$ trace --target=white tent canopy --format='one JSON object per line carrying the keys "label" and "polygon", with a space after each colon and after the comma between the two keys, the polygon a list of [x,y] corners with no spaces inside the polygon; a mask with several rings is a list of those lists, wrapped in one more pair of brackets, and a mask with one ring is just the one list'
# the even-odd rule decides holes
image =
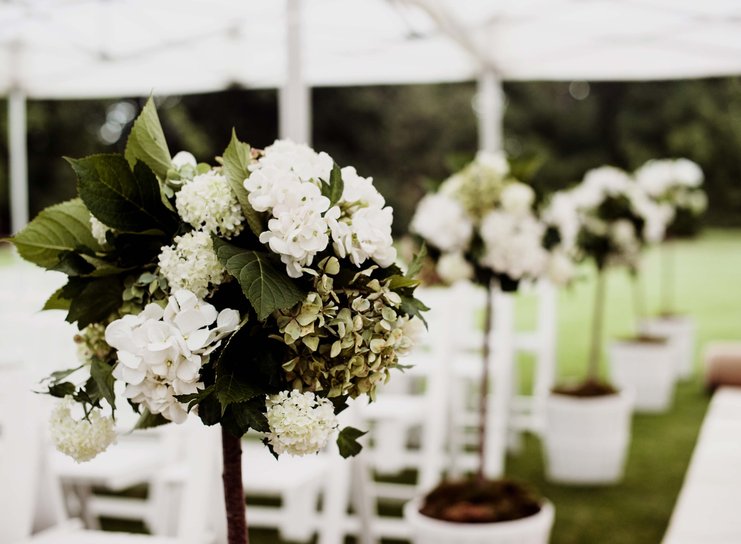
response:
{"label": "white tent canopy", "polygon": [[[492,67],[502,79],[533,80],[620,80],[701,77],[741,73],[741,2],[731,0],[427,0],[309,0],[302,7],[304,77],[310,86],[323,86],[438,82],[476,79],[483,66]],[[0,93],[20,88],[30,98],[89,98],[213,91],[235,84],[253,88],[282,86],[286,76],[286,0],[7,0],[0,4]]]}
{"label": "white tent canopy", "polygon": [[237,84],[249,88],[281,88],[282,134],[306,141],[309,130],[308,87],[323,86],[449,82],[480,79],[481,85],[481,147],[495,149],[500,143],[501,80],[625,80],[703,77],[741,73],[741,2],[734,0],[436,0],[306,0],[202,0],[6,0],[0,3],[0,93],[11,97],[9,102],[13,227],[15,231],[27,221],[24,114],[25,98],[94,98],[217,91]]}

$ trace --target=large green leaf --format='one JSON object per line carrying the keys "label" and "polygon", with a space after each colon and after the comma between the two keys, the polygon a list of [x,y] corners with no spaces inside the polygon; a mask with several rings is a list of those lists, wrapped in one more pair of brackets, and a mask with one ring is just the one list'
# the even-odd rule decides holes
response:
{"label": "large green leaf", "polygon": [[224,173],[232,189],[236,195],[248,224],[252,232],[258,237],[263,230],[263,223],[261,214],[253,209],[248,200],[248,192],[244,186],[244,180],[249,177],[250,173],[248,167],[251,158],[250,145],[239,141],[233,129],[231,140],[223,155],[223,165]]}
{"label": "large green leaf", "polygon": [[265,320],[274,310],[290,308],[305,298],[305,293],[292,279],[288,277],[282,264],[272,255],[268,253],[242,249],[217,238],[214,241],[214,247],[220,261],[231,275],[237,279],[245,295],[252,305],[260,320]]}
{"label": "large green leaf", "polygon": [[132,127],[125,151],[125,157],[132,169],[136,163],[140,161],[146,164],[157,176],[161,181],[166,179],[168,169],[171,168],[171,157],[153,99],[150,97]]}
{"label": "large green leaf", "polygon": [[126,232],[141,232],[153,229],[168,231],[173,230],[175,215],[162,204],[159,183],[151,170],[143,163],[137,163],[132,171],[123,156],[116,154],[101,154],[75,160],[68,159],[78,177],[78,188],[80,196],[87,207],[93,215],[109,227]]}
{"label": "large green leaf", "polygon": [[90,225],[90,213],[80,199],[74,199],[45,209],[11,240],[17,248],[22,258],[48,269],[58,267],[62,256],[84,247],[95,251],[100,250],[100,246],[91,234]]}
{"label": "large green leaf", "polygon": [[78,328],[82,329],[91,323],[103,321],[121,306],[123,302],[122,294],[124,286],[120,276],[107,276],[86,281],[84,287],[71,301],[69,311],[66,319],[71,323],[77,322]]}

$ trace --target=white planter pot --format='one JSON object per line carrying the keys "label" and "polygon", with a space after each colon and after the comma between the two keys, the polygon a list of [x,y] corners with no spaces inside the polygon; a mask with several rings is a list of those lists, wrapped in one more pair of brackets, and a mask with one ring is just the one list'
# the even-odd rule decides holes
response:
{"label": "white planter pot", "polygon": [[634,393],[634,409],[639,412],[661,413],[667,410],[672,403],[676,379],[676,346],[669,341],[652,343],[625,340],[613,342],[609,349],[610,368],[612,381],[618,388],[630,390]]}
{"label": "white planter pot", "polygon": [[694,320],[686,316],[674,316],[670,317],[659,317],[643,320],[640,327],[643,334],[667,337],[674,346],[677,354],[676,363],[677,376],[681,379],[686,379],[691,377],[694,371],[694,359],[696,328]]}
{"label": "white planter pot", "polygon": [[550,481],[582,485],[605,485],[617,482],[622,478],[631,433],[632,395],[627,390],[617,394],[595,397],[579,397],[556,394],[549,395],[546,402],[546,424],[544,436],[544,449],[546,465],[546,474]]}
{"label": "white planter pot", "polygon": [[468,524],[449,522],[430,518],[419,513],[420,500],[414,500],[407,503],[404,508],[404,517],[411,530],[412,543],[417,544],[548,544],[551,529],[553,524],[555,511],[552,503],[546,500],[541,510],[537,514],[518,520],[493,523],[475,524]]}

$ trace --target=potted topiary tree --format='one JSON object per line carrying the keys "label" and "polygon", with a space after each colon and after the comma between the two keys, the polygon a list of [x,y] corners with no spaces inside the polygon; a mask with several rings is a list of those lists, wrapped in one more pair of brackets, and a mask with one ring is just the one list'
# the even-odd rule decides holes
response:
{"label": "potted topiary tree", "polygon": [[[508,163],[502,155],[481,153],[463,170],[444,181],[437,192],[427,195],[420,201],[410,228],[424,239],[437,265],[438,275],[448,282],[466,278],[484,287],[487,298],[484,329],[483,362],[479,401],[478,468],[474,476],[464,481],[444,481],[424,497],[405,505],[405,516],[411,525],[414,541],[420,544],[444,544],[461,541],[472,543],[547,543],[554,515],[553,506],[525,485],[506,479],[492,479],[485,468],[487,456],[496,454],[487,450],[488,407],[492,317],[492,291],[516,292],[521,280],[542,278],[551,268],[554,254],[561,256],[558,233],[551,232],[533,213],[534,190],[510,176]],[[565,266],[562,258],[557,265],[563,276]]]}
{"label": "potted topiary tree", "polygon": [[242,482],[240,438],[250,429],[263,433],[265,444],[275,454],[307,455],[317,452],[335,435],[342,456],[358,453],[361,431],[348,427],[339,432],[337,415],[352,396],[372,395],[378,383],[385,381],[410,343],[409,330],[424,306],[413,297],[417,281],[397,268],[391,234],[392,211],[369,179],[359,176],[353,167],[339,168],[329,155],[286,141],[278,141],[264,150],[254,150],[234,136],[216,165],[200,164],[187,152],[171,156],[152,100],[134,123],[124,154],[97,155],[69,161],[78,178],[79,198],[47,208],[11,240],[23,258],[43,267],[66,272],[69,282],[50,297],[45,308],[67,310],[67,321],[76,322],[86,358],[80,367],[53,373],[46,383],[48,393],[63,400],[52,417],[52,436],[58,448],[81,462],[95,456],[115,439],[112,417],[116,409],[116,380],[124,384],[124,398],[141,413],[140,427],[182,422],[193,417],[221,428],[224,469],[223,477],[229,544],[248,543]]}
{"label": "potted topiary tree", "polygon": [[634,173],[638,183],[657,203],[670,207],[674,213],[667,227],[665,240],[661,247],[661,306],[659,315],[653,318],[642,320],[641,329],[648,334],[667,337],[676,349],[676,373],[679,378],[687,378],[692,375],[693,368],[695,337],[695,324],[691,317],[677,313],[675,300],[676,282],[676,241],[695,237],[700,229],[700,219],[707,206],[707,198],[701,187],[703,180],[703,173],[699,166],[690,160],[682,158],[653,160],[647,162]]}
{"label": "potted topiary tree", "polygon": [[[591,325],[591,339],[586,378],[579,383],[555,388],[547,403],[547,420],[544,444],[547,474],[550,479],[561,482],[579,484],[609,484],[621,478],[629,441],[632,395],[630,391],[618,389],[601,378],[601,358],[607,270],[618,265],[635,269],[642,245],[662,228],[662,216],[625,172],[613,167],[601,167],[587,173],[582,183],[573,189],[559,194],[551,204],[551,208],[573,209],[578,220],[575,238],[581,256],[592,261],[596,269],[594,307]],[[653,342],[638,337],[634,342],[654,346]]]}

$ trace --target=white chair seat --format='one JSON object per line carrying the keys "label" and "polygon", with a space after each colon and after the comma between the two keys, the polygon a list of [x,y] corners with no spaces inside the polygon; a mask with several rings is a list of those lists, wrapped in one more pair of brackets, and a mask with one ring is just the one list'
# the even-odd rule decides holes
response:
{"label": "white chair seat", "polygon": [[89,486],[101,486],[116,492],[149,480],[159,470],[163,463],[162,456],[158,454],[157,442],[147,440],[123,440],[118,444],[112,447],[94,459],[86,463],[78,463],[66,456],[55,451],[51,457],[52,471],[66,483],[71,483]]}
{"label": "white chair seat", "polygon": [[97,531],[66,530],[56,530],[34,536],[33,541],[27,541],[36,544],[184,544],[183,540],[177,538],[165,537],[156,537],[148,535]]}
{"label": "white chair seat", "polygon": [[310,484],[319,484],[327,473],[329,461],[327,457],[321,454],[304,457],[281,456],[280,460],[276,460],[262,443],[243,442],[243,455],[242,459],[244,488],[247,492],[258,495],[265,494],[278,494],[288,489],[300,487]]}

